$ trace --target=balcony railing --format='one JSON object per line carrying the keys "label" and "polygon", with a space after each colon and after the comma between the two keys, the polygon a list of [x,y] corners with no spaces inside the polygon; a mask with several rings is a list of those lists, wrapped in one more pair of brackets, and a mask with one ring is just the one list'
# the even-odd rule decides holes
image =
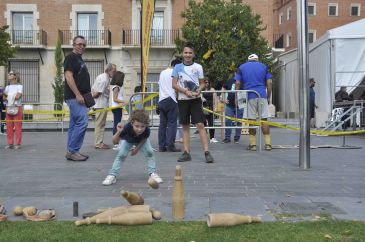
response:
{"label": "balcony railing", "polygon": [[[170,30],[164,29],[162,30],[152,30],[151,33],[151,47],[156,46],[160,47],[167,46],[165,47],[171,46],[175,46],[175,40],[179,38],[180,36],[180,32],[177,28],[177,30]],[[129,30],[127,29],[122,31],[122,45],[129,46],[140,46],[140,31],[139,29]]]}
{"label": "balcony railing", "polygon": [[33,46],[46,46],[47,44],[47,34],[48,33],[43,30],[9,30],[11,31],[10,36],[11,34],[11,42],[13,45],[28,46],[32,47]]}
{"label": "balcony railing", "polygon": [[284,36],[281,34],[282,35],[278,34],[274,34],[273,37],[273,48],[284,48]]}
{"label": "balcony railing", "polygon": [[103,47],[104,46],[111,46],[111,34],[110,30],[59,30],[59,36],[62,45],[72,45],[72,42],[73,38],[79,35],[85,37],[86,42],[87,46]]}

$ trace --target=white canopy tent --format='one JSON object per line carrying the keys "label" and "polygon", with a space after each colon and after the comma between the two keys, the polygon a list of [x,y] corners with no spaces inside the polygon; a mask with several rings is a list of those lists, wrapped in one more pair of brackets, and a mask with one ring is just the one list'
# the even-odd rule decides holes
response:
{"label": "white canopy tent", "polygon": [[[309,46],[309,76],[315,78],[316,82],[315,90],[316,94],[316,103],[319,107],[317,110],[317,127],[323,126],[331,111],[334,99],[335,92],[339,90],[341,86],[348,86],[347,90],[350,94],[365,78],[365,18],[364,19],[339,27],[330,30],[315,42]],[[284,113],[299,112],[299,92],[297,51],[296,49],[277,56],[280,63],[280,78],[277,82],[278,96],[277,110]]]}

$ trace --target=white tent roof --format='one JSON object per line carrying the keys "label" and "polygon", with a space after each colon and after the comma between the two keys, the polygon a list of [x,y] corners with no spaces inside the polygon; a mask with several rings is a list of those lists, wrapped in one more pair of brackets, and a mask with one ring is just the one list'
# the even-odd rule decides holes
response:
{"label": "white tent roof", "polygon": [[329,30],[316,41],[314,43],[310,44],[310,50],[314,49],[315,48],[323,43],[329,39],[350,39],[365,38],[365,18],[336,28],[334,28]]}
{"label": "white tent roof", "polygon": [[365,36],[365,18],[342,26],[341,26],[327,31],[328,35],[329,40],[330,39],[337,38],[347,38],[345,39],[352,38],[364,38]]}

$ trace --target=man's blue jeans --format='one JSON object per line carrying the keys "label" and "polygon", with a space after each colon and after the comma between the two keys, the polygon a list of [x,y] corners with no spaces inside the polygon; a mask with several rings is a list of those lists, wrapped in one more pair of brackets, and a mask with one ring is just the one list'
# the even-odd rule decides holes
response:
{"label": "man's blue jeans", "polygon": [[[239,119],[242,119],[244,110],[242,109],[237,109],[226,105],[225,108],[225,116],[230,117],[235,117]],[[241,130],[242,128],[241,127],[235,129],[235,133],[234,140],[238,141],[240,139],[241,135]],[[227,128],[229,129],[225,129],[225,139],[231,140],[231,129]],[[225,121],[225,126],[230,127],[228,126],[232,126],[233,121],[231,120],[226,118]],[[238,126],[241,126],[241,123],[239,122],[235,124]]]}
{"label": "man's blue jeans", "polygon": [[158,106],[160,110],[160,124],[158,132],[158,137],[159,149],[161,150],[165,150],[166,148],[170,148],[170,149],[175,147],[174,143],[175,143],[177,127],[178,108],[178,104],[170,97],[159,101]]}
{"label": "man's blue jeans", "polygon": [[85,134],[88,124],[88,111],[87,107],[83,104],[78,103],[76,99],[67,99],[66,102],[69,108],[70,112],[70,117],[68,133],[67,148],[68,151],[72,153],[78,153],[83,143]]}
{"label": "man's blue jeans", "polygon": [[[133,145],[132,143],[129,143],[125,140],[121,140],[120,143],[120,149],[115,159],[112,167],[110,171],[109,170],[109,175],[117,176],[120,174],[121,164],[123,162],[124,162]],[[156,165],[154,155],[154,153],[149,139],[147,137],[147,139],[140,149],[146,160],[148,167],[148,174],[150,174],[156,172]]]}

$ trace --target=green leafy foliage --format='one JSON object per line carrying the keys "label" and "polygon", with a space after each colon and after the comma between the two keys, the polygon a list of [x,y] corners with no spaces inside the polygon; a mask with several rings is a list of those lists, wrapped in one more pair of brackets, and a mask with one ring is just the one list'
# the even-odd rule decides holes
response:
{"label": "green leafy foliage", "polygon": [[6,66],[8,63],[8,59],[13,57],[17,49],[16,47],[12,47],[11,45],[11,41],[9,33],[5,30],[7,30],[9,26],[4,26],[0,27],[0,66]]}
{"label": "green leafy foliage", "polygon": [[245,62],[250,54],[255,53],[260,57],[260,61],[268,65],[270,69],[272,66],[272,60],[265,55],[270,52],[267,42],[260,34],[266,27],[262,25],[261,16],[253,13],[249,5],[243,4],[238,0],[232,0],[228,2],[221,0],[204,0],[200,2],[189,0],[189,6],[181,15],[187,20],[182,28],[183,38],[176,41],[177,51],[181,53],[184,42],[190,42],[194,45],[196,54],[195,61],[203,65],[205,75],[209,76],[215,86],[219,83],[223,83],[233,75],[239,65]]}
{"label": "green leafy foliage", "polygon": [[56,73],[54,81],[54,83],[52,83],[53,91],[54,96],[55,100],[54,110],[62,110],[62,106],[64,99],[64,91],[63,70],[63,56],[61,48],[61,42],[59,39],[57,42],[55,53],[55,59]]}

